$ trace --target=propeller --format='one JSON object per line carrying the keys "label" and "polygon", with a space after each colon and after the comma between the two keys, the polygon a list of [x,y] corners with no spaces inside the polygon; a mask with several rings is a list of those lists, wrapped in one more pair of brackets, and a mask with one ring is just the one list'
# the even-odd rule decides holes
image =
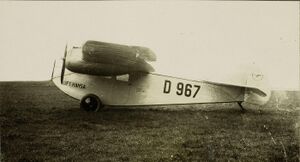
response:
{"label": "propeller", "polygon": [[51,76],[51,81],[53,79],[54,73],[56,62],[56,60],[54,60],[54,63]]}
{"label": "propeller", "polygon": [[67,46],[68,46],[66,43],[65,50],[63,60],[63,62],[61,74],[61,85],[63,82],[65,70],[65,64],[67,53]]}

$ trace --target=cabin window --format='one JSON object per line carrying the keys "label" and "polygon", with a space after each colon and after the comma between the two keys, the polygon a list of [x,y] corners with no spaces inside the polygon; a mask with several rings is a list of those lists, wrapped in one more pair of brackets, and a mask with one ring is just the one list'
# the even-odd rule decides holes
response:
{"label": "cabin window", "polygon": [[126,75],[120,75],[116,76],[116,79],[120,81],[128,82],[129,80],[129,74],[124,74]]}

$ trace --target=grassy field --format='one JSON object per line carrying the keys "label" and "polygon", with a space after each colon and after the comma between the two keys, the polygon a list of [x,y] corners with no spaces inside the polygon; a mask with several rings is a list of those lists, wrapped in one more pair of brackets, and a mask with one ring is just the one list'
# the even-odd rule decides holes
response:
{"label": "grassy field", "polygon": [[79,102],[67,96],[56,88],[51,82],[1,82],[0,86],[1,128],[1,161],[300,161],[299,149],[300,135],[300,92],[274,92],[270,101],[266,106],[260,107],[245,104],[247,111],[243,113],[236,104],[217,104],[193,105],[133,107],[129,108],[119,107],[110,107],[98,113],[88,113],[79,109]]}

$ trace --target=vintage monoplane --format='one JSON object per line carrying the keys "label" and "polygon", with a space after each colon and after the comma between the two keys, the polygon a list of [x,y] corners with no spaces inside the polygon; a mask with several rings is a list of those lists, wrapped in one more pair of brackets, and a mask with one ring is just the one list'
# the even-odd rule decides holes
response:
{"label": "vintage monoplane", "polygon": [[243,84],[228,84],[199,80],[201,81],[186,79],[154,73],[154,69],[149,62],[156,61],[156,55],[149,48],[137,46],[131,46],[95,41],[87,41],[80,47],[71,47],[70,49],[66,46],[63,59],[58,60],[62,64],[58,64],[57,59],[54,65],[51,79],[58,88],[73,98],[80,100],[80,107],[87,111],[97,111],[105,105],[116,106],[149,105],[191,104],[202,103],[226,103],[235,102],[243,109],[241,103],[244,102],[252,103],[261,105],[266,103],[270,96],[270,91],[267,86],[265,75],[258,73],[250,73]]}

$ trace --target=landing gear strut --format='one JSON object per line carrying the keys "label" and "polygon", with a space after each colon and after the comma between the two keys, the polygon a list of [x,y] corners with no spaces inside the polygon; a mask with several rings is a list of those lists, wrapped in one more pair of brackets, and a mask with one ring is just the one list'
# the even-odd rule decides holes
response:
{"label": "landing gear strut", "polygon": [[89,112],[90,111],[96,112],[103,108],[104,106],[101,101],[96,95],[92,94],[89,94],[85,96],[81,99],[80,104],[80,108],[84,110]]}
{"label": "landing gear strut", "polygon": [[237,102],[240,107],[242,111],[245,111],[245,109],[242,105],[242,102]]}

